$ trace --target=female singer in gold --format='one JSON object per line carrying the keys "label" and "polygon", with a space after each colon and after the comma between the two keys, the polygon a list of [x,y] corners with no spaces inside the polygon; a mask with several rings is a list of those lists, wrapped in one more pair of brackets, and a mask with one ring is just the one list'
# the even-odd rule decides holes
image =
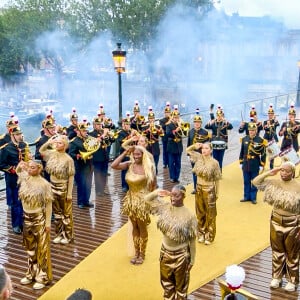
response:
{"label": "female singer in gold", "polygon": [[[115,159],[111,165],[112,168],[118,170],[128,170],[126,174],[126,182],[128,183],[129,189],[125,196],[122,211],[123,214],[128,215],[133,227],[132,232],[135,251],[135,256],[129,261],[133,264],[142,264],[145,258],[145,254],[148,237],[147,225],[150,223],[150,207],[145,201],[145,195],[152,191],[156,186],[155,166],[149,155],[146,153],[147,151],[144,147],[138,146],[133,146],[126,150],[119,156]],[[130,155],[130,161],[122,161],[126,155]]]}
{"label": "female singer in gold", "polygon": [[[259,189],[265,191],[264,197],[264,201],[273,206],[270,223],[270,239],[272,251],[272,280],[269,287],[276,288],[281,286],[284,275],[288,281],[284,289],[289,292],[294,292],[299,282],[299,259],[300,241],[299,237],[300,231],[300,185],[299,181],[294,179],[295,171],[295,165],[290,162],[284,162],[281,166],[273,169],[258,176],[253,180],[253,184]],[[276,174],[280,172],[280,178],[267,178]]]}
{"label": "female singer in gold", "polygon": [[42,164],[34,161],[30,161],[27,163],[23,161],[17,165],[16,171],[19,177],[19,182],[20,186],[19,191],[19,196],[22,202],[24,214],[23,237],[23,243],[28,256],[28,268],[25,277],[21,279],[20,283],[25,285],[35,281],[32,289],[41,289],[52,280],[52,273],[50,255],[50,238],[51,222],[52,202],[53,198],[50,183],[40,176],[42,169]]}
{"label": "female singer in gold", "polygon": [[46,170],[49,175],[50,173],[50,180],[54,199],[53,204],[53,210],[55,221],[55,227],[56,236],[53,241],[55,243],[67,244],[74,240],[74,231],[72,207],[72,194],[75,170],[73,159],[65,152],[68,147],[68,138],[63,135],[58,135],[49,139],[46,143],[41,146],[40,151],[44,161],[46,161]]}
{"label": "female singer in gold", "polygon": [[[193,171],[197,176],[197,184],[195,198],[195,209],[198,222],[198,241],[207,245],[211,244],[214,241],[216,233],[216,218],[217,214],[216,203],[218,196],[218,191],[219,181],[221,178],[221,170],[218,161],[212,157],[212,147],[211,143],[196,143],[187,148],[187,154],[191,156],[191,161],[195,163]],[[199,149],[201,149],[201,153],[198,152]]]}

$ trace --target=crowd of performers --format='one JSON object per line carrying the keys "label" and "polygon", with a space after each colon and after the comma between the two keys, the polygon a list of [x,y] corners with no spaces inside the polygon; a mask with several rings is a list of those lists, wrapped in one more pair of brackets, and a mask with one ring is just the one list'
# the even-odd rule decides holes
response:
{"label": "crowd of performers", "polygon": [[[21,279],[21,284],[33,284],[33,289],[41,289],[52,280],[50,249],[51,220],[56,228],[53,243],[66,245],[74,241],[74,223],[72,209],[72,189],[75,181],[77,192],[77,204],[79,209],[93,208],[94,204],[90,200],[93,178],[97,198],[106,195],[111,146],[114,142],[119,154],[111,164],[111,169],[120,170],[122,192],[126,193],[123,203],[122,213],[128,216],[132,229],[132,239],[135,252],[129,263],[135,265],[144,264],[148,238],[147,226],[150,222],[150,213],[158,215],[158,228],[163,234],[160,259],[161,283],[164,290],[164,299],[186,299],[190,271],[195,259],[195,240],[206,245],[213,243],[216,235],[217,200],[220,194],[219,183],[221,179],[224,155],[228,147],[229,133],[233,126],[226,118],[222,107],[210,106],[209,121],[204,125],[198,110],[194,115],[192,124],[183,121],[177,106],[172,107],[167,101],[164,111],[164,117],[158,120],[150,106],[147,118],[142,115],[137,101],[133,108],[133,115],[127,114],[118,128],[107,118],[102,104],[91,125],[85,118],[80,121],[75,108],[70,115],[70,124],[67,128],[57,125],[51,111],[43,121],[40,136],[33,144],[25,143],[21,127],[13,113],[6,123],[7,131],[0,139],[0,168],[5,174],[7,204],[11,212],[12,231],[16,234],[23,234],[23,243],[28,256],[28,268],[25,277]],[[238,131],[242,134],[239,159],[244,181],[243,198],[239,201],[257,204],[257,189],[266,190],[266,202],[274,206],[271,223],[271,244],[273,251],[273,276],[271,287],[278,288],[284,275],[288,281],[286,291],[294,291],[299,282],[299,226],[300,204],[298,182],[294,181],[295,166],[298,162],[298,135],[300,127],[294,106],[290,107],[287,120],[280,125],[272,105],[269,106],[267,120],[259,122],[254,106],[249,112],[249,122],[241,122]],[[192,192],[195,196],[195,216],[183,205],[187,190],[180,183],[182,153],[184,149],[183,142],[186,137],[186,153],[191,161],[193,187]],[[172,191],[158,189],[157,178],[161,142],[163,168],[168,169],[169,181],[175,184]],[[275,166],[274,162],[277,155],[286,160],[281,166]],[[281,180],[264,180],[269,176],[276,175],[280,171]],[[270,164],[267,172],[266,163],[267,154]],[[30,146],[35,148],[35,154],[30,153]],[[170,197],[170,201],[164,201],[164,197]],[[281,136],[281,146],[277,145]]]}

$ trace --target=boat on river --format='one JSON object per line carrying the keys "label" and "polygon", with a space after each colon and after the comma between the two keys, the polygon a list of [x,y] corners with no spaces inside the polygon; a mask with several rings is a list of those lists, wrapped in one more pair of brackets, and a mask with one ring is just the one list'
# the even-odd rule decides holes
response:
{"label": "boat on river", "polygon": [[46,115],[52,112],[56,115],[62,113],[62,105],[59,100],[43,98],[34,98],[28,99],[22,101],[22,102],[11,99],[6,102],[0,102],[0,119],[8,119],[13,111],[14,115],[18,117],[19,121],[29,121],[27,122],[36,121],[40,121],[44,119]]}

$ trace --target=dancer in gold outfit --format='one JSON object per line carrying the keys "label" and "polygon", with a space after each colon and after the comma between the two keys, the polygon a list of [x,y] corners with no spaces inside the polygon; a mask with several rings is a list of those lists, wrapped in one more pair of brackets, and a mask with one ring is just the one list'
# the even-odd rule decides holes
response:
{"label": "dancer in gold outfit", "polygon": [[[118,170],[128,170],[126,174],[126,181],[129,187],[129,190],[125,196],[122,211],[123,214],[128,215],[133,227],[132,232],[135,251],[135,256],[129,261],[133,264],[142,264],[145,258],[145,254],[148,237],[147,225],[150,223],[150,207],[145,201],[144,197],[156,187],[156,183],[155,166],[149,155],[147,155],[147,151],[144,147],[138,146],[132,146],[115,159],[111,165],[112,168]],[[126,155],[130,155],[130,161],[123,161]]]}
{"label": "dancer in gold outfit", "polygon": [[[221,178],[221,170],[218,161],[212,157],[212,144],[207,142],[208,143],[196,143],[190,146],[186,150],[191,159],[191,161],[195,163],[193,170],[197,177],[197,181],[195,199],[195,209],[198,222],[198,241],[207,245],[211,244],[214,241],[216,233],[216,218],[217,214],[216,203],[218,196],[218,191],[219,181]],[[200,148],[202,153],[197,152]]]}
{"label": "dancer in gold outfit", "polygon": [[22,202],[24,212],[23,243],[28,255],[28,268],[25,277],[20,280],[21,284],[29,284],[34,281],[33,289],[41,289],[52,280],[52,273],[50,255],[50,238],[51,222],[52,202],[53,198],[50,183],[40,176],[42,169],[42,164],[34,161],[25,162],[21,161],[17,167],[16,171],[19,177],[19,182],[20,186],[19,191],[19,196]]}
{"label": "dancer in gold outfit", "polygon": [[[270,287],[277,288],[281,286],[283,277],[286,277],[287,283],[284,289],[289,292],[294,292],[299,282],[299,259],[300,241],[299,237],[300,231],[300,185],[299,181],[294,179],[295,171],[295,165],[290,162],[286,162],[279,166],[258,176],[253,180],[253,184],[259,189],[265,191],[264,197],[264,201],[273,206],[270,223],[270,239],[272,251],[272,279]],[[275,175],[280,172],[281,179],[277,178],[267,179],[269,177]]]}
{"label": "dancer in gold outfit", "polygon": [[[146,196],[146,200],[152,207],[152,211],[158,215],[157,228],[163,233],[163,237],[160,255],[160,274],[161,284],[164,290],[164,300],[174,300],[187,299],[187,294],[191,269],[194,263],[196,248],[195,243],[197,223],[196,217],[189,209],[184,206],[184,201],[186,190],[184,186],[180,185],[175,185],[171,192],[164,190],[156,190]],[[159,198],[169,196],[171,201],[167,202]]]}
{"label": "dancer in gold outfit", "polygon": [[54,197],[53,210],[56,228],[55,227],[56,236],[53,241],[55,243],[67,244],[74,240],[74,235],[73,217],[72,208],[72,193],[75,170],[73,159],[65,152],[68,147],[68,138],[63,135],[59,135],[49,139],[46,143],[41,146],[40,151],[44,161],[46,161],[46,170],[50,175],[50,180]]}

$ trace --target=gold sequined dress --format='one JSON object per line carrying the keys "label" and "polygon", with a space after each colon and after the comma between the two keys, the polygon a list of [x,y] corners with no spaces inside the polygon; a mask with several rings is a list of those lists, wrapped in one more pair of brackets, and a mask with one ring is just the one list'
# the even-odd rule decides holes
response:
{"label": "gold sequined dress", "polygon": [[145,201],[145,197],[150,191],[147,185],[147,180],[145,175],[137,174],[133,172],[133,165],[131,164],[128,169],[125,179],[129,187],[129,190],[124,198],[124,202],[122,210],[122,213],[130,217],[130,218],[140,220],[150,224],[150,206]]}

